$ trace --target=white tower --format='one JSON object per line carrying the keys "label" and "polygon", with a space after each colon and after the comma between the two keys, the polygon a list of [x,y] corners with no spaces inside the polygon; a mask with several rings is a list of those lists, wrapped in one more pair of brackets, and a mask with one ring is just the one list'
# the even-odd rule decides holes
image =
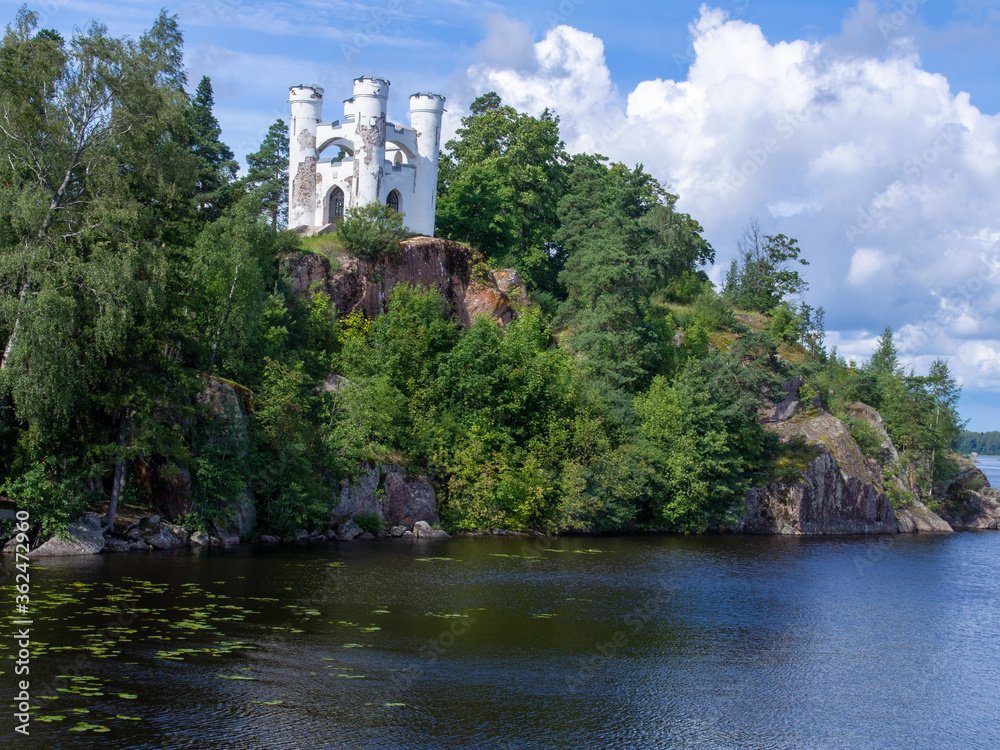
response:
{"label": "white tower", "polygon": [[383,78],[364,76],[354,80],[353,108],[355,116],[353,185],[351,206],[356,207],[383,200],[381,187],[384,174],[386,135],[386,119],[389,82]]}
{"label": "white tower", "polygon": [[[410,97],[410,128],[386,121],[389,80],[374,76],[363,76],[354,80],[353,97],[344,102],[343,121],[322,122],[323,88],[302,84],[290,88],[291,120],[289,139],[289,227],[306,234],[333,230],[348,210],[376,202],[388,204],[403,214],[406,225],[415,233],[433,236],[442,117],[445,98],[437,94],[419,93]],[[329,149],[328,153],[343,153],[342,158],[322,158],[321,153]]]}
{"label": "white tower", "polygon": [[433,237],[436,208],[436,200],[441,129],[444,110],[445,96],[429,93],[418,93],[410,96],[410,126],[416,130],[416,177],[412,210],[407,213],[411,230]]}
{"label": "white tower", "polygon": [[318,156],[317,149],[317,130],[321,119],[323,88],[313,85],[302,84],[290,87],[291,113],[289,139],[289,228],[302,226],[311,227],[316,224],[316,181]]}

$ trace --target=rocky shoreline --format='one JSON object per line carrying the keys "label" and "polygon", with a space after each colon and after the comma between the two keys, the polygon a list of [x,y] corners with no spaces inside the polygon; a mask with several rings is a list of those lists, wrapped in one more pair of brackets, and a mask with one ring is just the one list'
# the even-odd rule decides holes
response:
{"label": "rocky shoreline", "polygon": [[[878,411],[860,402],[850,405],[850,418],[866,422],[881,441],[877,456],[864,454],[843,421],[813,404],[800,401],[801,378],[794,378],[784,385],[785,399],[759,415],[762,423],[787,447],[771,470],[769,482],[746,492],[737,522],[710,529],[706,532],[778,535],[840,535],[918,533],[947,533],[971,530],[1000,530],[1000,493],[971,460],[956,456],[958,472],[931,496],[923,497],[917,485],[903,481],[911,464],[893,446]],[[352,481],[344,481],[332,498],[324,529],[298,529],[286,536],[259,535],[252,497],[245,497],[232,509],[227,522],[196,530],[156,515],[143,516],[133,523],[105,531],[97,514],[88,513],[69,526],[65,536],[36,541],[30,554],[35,557],[198,548],[229,548],[251,540],[264,545],[338,543],[381,539],[409,541],[450,539],[451,535],[440,529],[435,488],[428,477],[409,474],[403,466],[380,464],[363,466]],[[543,532],[494,529],[480,532],[460,531],[458,536],[544,536]],[[14,543],[0,530],[0,544],[6,553],[13,552]],[[236,396],[216,385],[224,399],[235,402]],[[13,521],[13,511],[0,511],[0,521]],[[176,516],[188,509],[182,501]],[[667,528],[650,533],[671,533]]]}

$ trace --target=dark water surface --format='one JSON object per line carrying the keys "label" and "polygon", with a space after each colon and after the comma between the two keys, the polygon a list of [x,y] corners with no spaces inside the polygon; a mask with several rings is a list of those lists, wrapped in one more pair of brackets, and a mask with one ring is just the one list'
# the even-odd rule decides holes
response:
{"label": "dark water surface", "polygon": [[[869,538],[758,538],[748,537],[569,539],[460,539],[435,543],[378,542],[226,552],[111,555],[37,562],[32,571],[36,650],[31,672],[34,712],[30,739],[13,735],[8,711],[0,748],[782,748],[930,748],[1000,748],[1000,532]],[[8,662],[0,682],[11,697],[14,676]],[[11,612],[12,591],[6,585],[1,606]]]}

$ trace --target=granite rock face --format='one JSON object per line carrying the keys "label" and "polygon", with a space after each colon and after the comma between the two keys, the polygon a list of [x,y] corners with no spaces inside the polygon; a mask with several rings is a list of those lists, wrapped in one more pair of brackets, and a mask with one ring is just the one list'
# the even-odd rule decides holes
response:
{"label": "granite rock face", "polygon": [[919,500],[915,498],[904,507],[896,509],[897,528],[900,533],[951,533],[954,529],[950,524],[928,508]]}
{"label": "granite rock face", "polygon": [[491,272],[480,273],[477,269],[484,264],[484,258],[479,252],[463,244],[438,238],[417,237],[401,243],[401,252],[395,257],[372,264],[342,253],[337,258],[338,268],[332,269],[329,261],[323,256],[306,253],[285,257],[296,295],[304,297],[317,292],[328,295],[341,316],[360,310],[371,320],[384,311],[395,286],[402,283],[438,290],[448,303],[455,318],[468,327],[476,315],[484,314],[505,325],[516,315],[511,303],[511,295],[523,295],[523,284],[515,272],[503,272],[500,280]]}
{"label": "granite rock face", "polygon": [[76,522],[69,524],[65,537],[54,536],[29,553],[31,557],[84,555],[98,554],[104,549],[106,542],[103,534],[99,517],[91,513],[87,513]]}
{"label": "granite rock face", "polygon": [[745,497],[742,516],[735,530],[747,533],[800,535],[897,533],[897,522],[891,502],[858,446],[842,423],[832,415],[821,411],[800,411],[797,407],[791,419],[766,423],[765,428],[777,434],[783,443],[790,445],[790,452],[780,469],[782,475],[770,484],[750,489]]}
{"label": "granite rock face", "polygon": [[949,482],[940,505],[940,515],[957,530],[1000,530],[1000,490],[991,487],[988,480],[979,468],[970,462],[965,462],[960,472]]}
{"label": "granite rock face", "polygon": [[330,512],[328,522],[334,524],[364,514],[373,514],[390,525],[412,525],[421,520],[433,525],[439,521],[436,511],[436,496],[433,486],[426,477],[407,474],[401,466],[379,464],[372,467],[363,468],[352,482],[343,481],[339,494],[334,497],[335,506]]}

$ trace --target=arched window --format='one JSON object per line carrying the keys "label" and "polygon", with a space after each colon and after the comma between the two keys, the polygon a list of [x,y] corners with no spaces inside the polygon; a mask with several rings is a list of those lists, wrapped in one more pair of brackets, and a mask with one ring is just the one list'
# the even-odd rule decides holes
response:
{"label": "arched window", "polygon": [[345,207],[345,197],[343,191],[338,187],[334,187],[329,197],[329,223],[336,223],[342,221],[344,217]]}
{"label": "arched window", "polygon": [[387,200],[387,205],[392,209],[398,213],[400,209],[400,193],[396,190],[392,190],[389,194]]}

